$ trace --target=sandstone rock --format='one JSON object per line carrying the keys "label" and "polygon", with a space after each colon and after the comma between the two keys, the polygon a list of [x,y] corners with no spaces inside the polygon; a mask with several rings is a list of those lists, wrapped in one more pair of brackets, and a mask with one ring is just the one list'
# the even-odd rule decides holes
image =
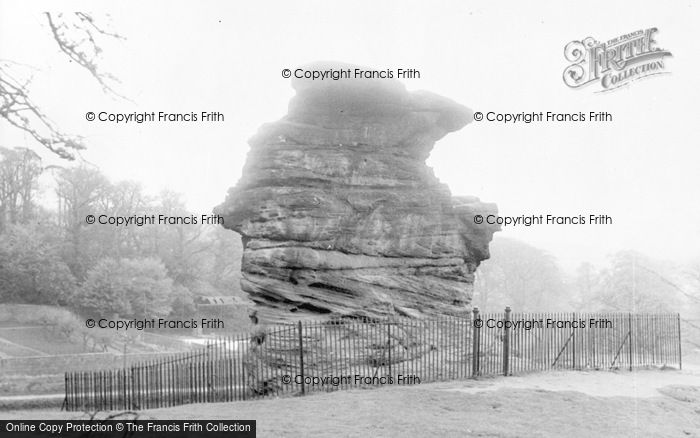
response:
{"label": "sandstone rock", "polygon": [[[267,323],[307,318],[360,317],[458,315],[469,311],[474,273],[479,263],[488,257],[488,244],[498,227],[474,224],[473,215],[496,213],[496,207],[472,197],[452,198],[447,186],[439,182],[425,161],[437,140],[472,121],[472,111],[450,100],[427,92],[409,92],[396,80],[291,81],[298,94],[291,100],[287,116],[277,122],[265,124],[250,141],[251,148],[239,183],[229,191],[226,201],[214,210],[224,217],[224,226],[243,235],[242,288],[258,306],[261,319]],[[321,64],[309,68],[327,68]]]}

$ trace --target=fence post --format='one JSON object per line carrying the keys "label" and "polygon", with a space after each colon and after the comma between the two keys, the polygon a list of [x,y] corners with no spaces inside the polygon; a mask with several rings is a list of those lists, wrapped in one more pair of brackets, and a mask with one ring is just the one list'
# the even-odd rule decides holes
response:
{"label": "fence post", "polygon": [[509,325],[511,310],[510,306],[507,306],[505,309],[504,327],[503,350],[503,372],[504,376],[509,376],[509,368],[510,332],[508,327]]}
{"label": "fence post", "polygon": [[62,411],[64,406],[66,409],[66,411],[70,411],[69,404],[69,395],[71,392],[69,382],[69,373],[65,371],[65,396],[63,404],[63,405],[61,409]]}
{"label": "fence post", "polygon": [[391,346],[391,322],[390,318],[387,322],[387,334],[388,340],[387,344],[388,350],[388,357],[389,377],[389,381],[391,381],[392,377],[392,367]]}
{"label": "fence post", "polygon": [[300,352],[300,362],[301,386],[301,391],[302,395],[305,394],[304,371],[303,348],[302,325],[301,319],[298,322],[299,350]]}
{"label": "fence post", "polygon": [[629,371],[633,371],[632,361],[633,355],[632,350],[633,346],[632,329],[632,314],[628,312],[628,325],[629,353]]}
{"label": "fence post", "polygon": [[130,368],[129,379],[129,386],[128,390],[130,395],[129,396],[129,408],[127,408],[131,410],[136,409],[139,409],[135,407],[135,402],[134,398],[136,393],[135,392],[135,386],[134,367],[132,364]]}
{"label": "fence post", "polygon": [[573,348],[572,351],[572,369],[576,369],[576,340],[575,333],[576,327],[575,329],[576,323],[576,314],[574,311],[572,314],[572,330],[571,339]]}
{"label": "fence post", "polygon": [[678,357],[679,369],[682,370],[682,360],[681,339],[681,322],[680,313],[677,313],[677,318],[678,340]]}
{"label": "fence post", "polygon": [[479,309],[475,306],[473,309],[473,326],[472,365],[472,376],[479,376],[479,350],[480,328],[482,324],[479,315]]}

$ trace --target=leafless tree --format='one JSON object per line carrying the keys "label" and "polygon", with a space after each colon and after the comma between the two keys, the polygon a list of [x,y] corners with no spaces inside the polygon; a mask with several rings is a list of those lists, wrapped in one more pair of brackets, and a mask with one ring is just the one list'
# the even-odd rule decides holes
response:
{"label": "leafless tree", "polygon": [[31,150],[23,148],[9,149],[0,147],[0,232],[4,231],[8,224],[25,223],[32,217],[34,208],[34,196],[38,178],[42,170],[41,161],[38,155]]}
{"label": "leafless tree", "polygon": [[[86,147],[84,140],[81,136],[67,133],[62,130],[42,111],[40,106],[30,96],[30,90],[33,74],[30,74],[28,79],[23,79],[26,75],[20,71],[26,69],[34,71],[31,67],[8,60],[0,60],[0,116],[13,126],[27,133],[37,142],[60,157],[69,160],[75,159],[77,154]],[[45,14],[52,37],[61,51],[80,67],[87,71],[99,84],[104,92],[122,98],[114,89],[118,81],[114,76],[100,69],[101,44],[107,39],[124,39],[122,36],[103,27],[89,14],[81,12],[66,14],[54,14],[46,12]]]}

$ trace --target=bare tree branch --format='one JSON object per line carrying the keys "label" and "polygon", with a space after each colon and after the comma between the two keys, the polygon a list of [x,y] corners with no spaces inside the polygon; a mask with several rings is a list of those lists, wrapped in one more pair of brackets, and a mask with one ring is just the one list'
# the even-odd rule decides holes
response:
{"label": "bare tree branch", "polygon": [[54,39],[62,52],[89,72],[98,82],[106,93],[125,99],[125,97],[116,92],[109,83],[119,83],[118,79],[109,73],[100,70],[98,60],[102,50],[96,41],[100,35],[117,39],[126,39],[120,35],[106,31],[96,25],[93,18],[88,14],[77,12],[73,14],[79,19],[80,24],[70,24],[67,20],[61,21],[63,14],[58,14],[55,20],[51,13],[45,12],[48,23]]}
{"label": "bare tree branch", "polygon": [[64,134],[58,128],[39,108],[30,98],[27,90],[30,80],[21,83],[13,78],[4,66],[0,66],[0,116],[6,120],[15,127],[29,134],[39,143],[60,157],[69,160],[75,159],[75,151],[86,149],[82,137]]}
{"label": "bare tree branch", "polygon": [[[36,141],[61,158],[72,160],[80,156],[80,151],[86,148],[84,137],[65,133],[51,120],[29,96],[29,87],[32,79],[19,80],[14,77],[14,73],[21,68],[36,69],[8,60],[0,60],[0,117],[4,119],[11,125],[27,133]],[[63,14],[54,15],[45,12],[52,35],[60,50],[81,67],[87,70],[100,85],[105,93],[128,100],[115,91],[112,85],[120,83],[115,77],[99,68],[99,59],[102,49],[99,44],[102,38],[125,39],[120,35],[97,25],[91,14],[77,12],[64,19]]]}

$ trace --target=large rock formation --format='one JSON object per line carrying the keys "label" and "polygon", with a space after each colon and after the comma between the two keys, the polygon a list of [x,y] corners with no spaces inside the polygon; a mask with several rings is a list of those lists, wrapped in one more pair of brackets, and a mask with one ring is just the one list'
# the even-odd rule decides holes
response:
{"label": "large rock formation", "polygon": [[[409,92],[396,80],[358,80],[318,81],[292,79],[297,95],[290,101],[288,114],[281,120],[263,125],[252,139],[242,177],[216,212],[224,217],[225,226],[243,235],[242,288],[257,305],[260,317],[267,322],[342,316],[362,317],[452,315],[467,313],[472,291],[473,276],[478,264],[489,256],[488,244],[498,227],[474,224],[474,215],[495,213],[496,205],[481,203],[477,197],[452,197],[447,186],[439,182],[425,162],[435,142],[450,132],[460,129],[473,119],[470,109],[429,92]],[[318,64],[308,68],[325,69],[330,66]]]}

